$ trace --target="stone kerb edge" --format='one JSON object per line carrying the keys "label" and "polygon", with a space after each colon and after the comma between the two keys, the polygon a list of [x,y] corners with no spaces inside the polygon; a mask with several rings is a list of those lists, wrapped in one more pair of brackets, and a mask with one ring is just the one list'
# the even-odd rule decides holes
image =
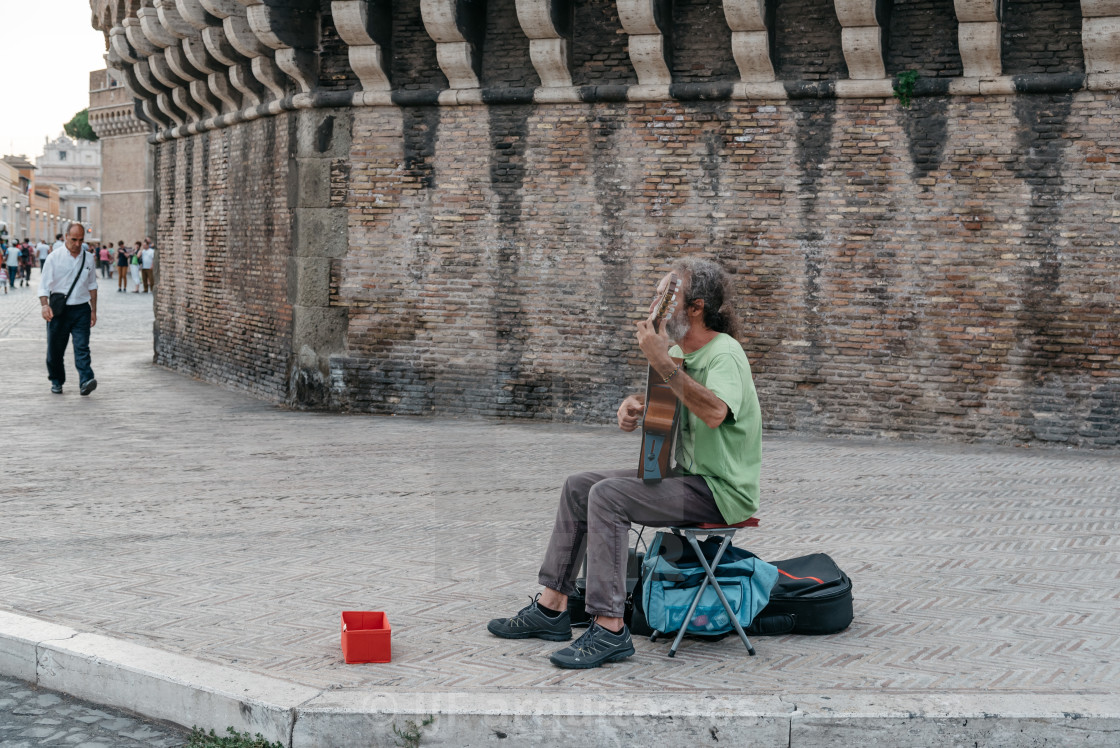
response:
{"label": "stone kerb edge", "polygon": [[0,673],[106,706],[124,709],[151,718],[223,733],[229,725],[238,730],[262,734],[266,739],[289,745],[297,707],[320,693],[318,689],[209,663],[96,634],[85,633],[32,618],[0,611]]}
{"label": "stone kerb edge", "polygon": [[326,691],[201,661],[0,610],[0,673],[108,706],[125,709],[148,717],[222,732],[228,726],[292,746],[395,743],[399,731],[432,715],[436,719],[422,727],[425,744],[450,745],[493,743],[512,737],[511,743],[555,744],[590,740],[593,744],[642,743],[722,742],[737,745],[798,747],[865,743],[880,739],[899,747],[976,742],[990,747],[1076,743],[1080,746],[1111,746],[1120,728],[1120,698],[1117,694],[1037,693],[981,694],[841,692],[774,696],[728,693],[662,694],[652,682],[648,691],[610,695],[578,690],[554,693],[518,690],[475,692],[402,692],[343,689]]}

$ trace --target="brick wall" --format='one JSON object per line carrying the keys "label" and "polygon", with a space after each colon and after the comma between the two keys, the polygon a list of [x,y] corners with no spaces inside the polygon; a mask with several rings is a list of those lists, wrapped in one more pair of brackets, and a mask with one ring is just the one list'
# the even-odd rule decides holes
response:
{"label": "brick wall", "polygon": [[356,90],[360,88],[359,81],[349,65],[348,48],[340,37],[334,25],[330,0],[320,0],[320,53],[319,87],[324,90]]}
{"label": "brick wall", "polygon": [[1079,0],[1006,0],[1003,15],[1001,52],[1003,71],[1005,75],[1019,75],[1037,73],[1084,73],[1084,65],[1081,41],[1081,10]]}
{"label": "brick wall", "polygon": [[712,3],[705,0],[676,0],[672,5],[672,23],[668,26],[670,30],[668,44],[672,74],[674,82],[738,81],[740,75],[731,50],[731,32],[720,3]]}
{"label": "brick wall", "polygon": [[487,0],[485,7],[486,16],[485,37],[483,48],[481,81],[483,87],[535,87],[540,85],[540,80],[529,57],[529,41],[522,30],[517,17],[515,0]]}
{"label": "brick wall", "polygon": [[831,80],[847,77],[847,68],[843,55],[841,40],[841,29],[832,0],[775,0],[773,62],[777,80]]}
{"label": "brick wall", "polygon": [[395,88],[408,90],[417,89],[445,89],[449,84],[437,62],[435,43],[427,33],[424,27],[421,14],[420,0],[401,0],[393,4],[391,45],[390,76]]}
{"label": "brick wall", "polygon": [[1120,329],[1116,199],[1120,190],[1120,137],[1113,126],[1120,104],[1110,93],[1079,95],[919,99],[909,111],[890,101],[812,99],[787,102],[650,103],[355,110],[350,179],[350,250],[341,263],[336,302],[349,308],[347,352],[331,359],[337,400],[343,408],[383,413],[460,414],[609,422],[620,397],[641,385],[644,370],[631,333],[662,270],[679,253],[703,253],[734,269],[744,332],[768,428],[815,432],[1115,446],[1120,439]]}
{"label": "brick wall", "polygon": [[155,300],[156,328],[155,361],[213,382],[238,386],[273,400],[286,397],[291,343],[292,308],[288,300],[288,270],[291,245],[287,179],[290,115],[280,115],[157,145],[159,287]]}
{"label": "brick wall", "polygon": [[896,0],[891,6],[884,60],[887,75],[893,76],[905,71],[914,70],[924,77],[952,77],[962,75],[963,71],[958,42],[958,26],[953,0]]}
{"label": "brick wall", "polygon": [[623,31],[614,0],[572,0],[573,10],[573,32],[571,50],[573,83],[578,86],[614,84],[637,84],[637,78],[629,59],[626,35]]}

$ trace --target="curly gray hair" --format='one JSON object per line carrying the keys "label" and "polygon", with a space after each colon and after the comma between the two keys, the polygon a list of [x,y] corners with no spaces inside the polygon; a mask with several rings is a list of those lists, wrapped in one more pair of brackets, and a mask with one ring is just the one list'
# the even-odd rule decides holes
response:
{"label": "curly gray hair", "polygon": [[738,320],[731,302],[732,293],[729,273],[717,262],[691,257],[678,260],[674,270],[681,276],[685,283],[684,305],[688,307],[698,300],[704,301],[703,320],[705,326],[717,332],[729,334],[734,337],[738,332]]}

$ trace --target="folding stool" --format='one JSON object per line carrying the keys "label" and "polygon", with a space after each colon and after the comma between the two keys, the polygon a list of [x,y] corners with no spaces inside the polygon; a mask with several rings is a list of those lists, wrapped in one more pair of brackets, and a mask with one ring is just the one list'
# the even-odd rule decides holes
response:
{"label": "folding stool", "polygon": [[[687,613],[668,654],[669,657],[674,657],[696,609],[707,586],[711,584],[733,625],[735,630],[751,656],[755,656],[755,651],[719,584],[714,572],[738,530],[749,527],[758,527],[759,521],[756,516],[745,521],[732,525],[716,523],[705,523],[688,526],[670,526],[667,530],[678,536],[686,539],[694,550],[705,572],[705,576],[695,594]],[[722,542],[711,563],[704,557],[697,536],[717,536],[722,538]],[[649,640],[655,642],[662,632],[655,630]]]}

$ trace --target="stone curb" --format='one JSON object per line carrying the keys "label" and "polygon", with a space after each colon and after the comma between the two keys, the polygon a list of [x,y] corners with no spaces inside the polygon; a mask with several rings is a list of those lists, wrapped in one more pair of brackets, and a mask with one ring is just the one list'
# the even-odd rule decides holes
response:
{"label": "stone curb", "polygon": [[1054,745],[1113,746],[1120,731],[1120,697],[1116,694],[883,694],[858,692],[823,695],[742,696],[731,693],[663,694],[651,681],[649,694],[604,695],[598,692],[543,693],[539,691],[504,690],[485,692],[373,692],[366,690],[323,690],[206,662],[0,610],[0,673],[100,704],[125,709],[144,716],[223,733],[228,725],[291,746],[397,745],[412,730],[423,744],[452,746],[585,744],[600,746],[711,744],[792,747],[873,744],[920,748],[932,745],[970,744],[1013,747]]}

